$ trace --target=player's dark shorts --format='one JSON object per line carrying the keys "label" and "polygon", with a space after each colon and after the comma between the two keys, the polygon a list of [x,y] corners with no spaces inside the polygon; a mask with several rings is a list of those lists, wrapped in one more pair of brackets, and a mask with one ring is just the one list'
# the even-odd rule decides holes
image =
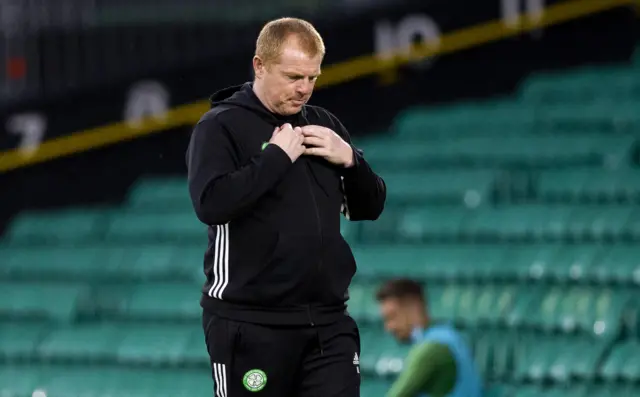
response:
{"label": "player's dark shorts", "polygon": [[277,397],[359,397],[360,383],[359,359],[360,355],[360,339],[357,325],[351,317],[346,315],[336,323],[314,327],[276,326],[239,322],[223,318],[203,312],[203,324],[206,344],[211,361],[215,392],[215,397],[240,397],[244,396]]}

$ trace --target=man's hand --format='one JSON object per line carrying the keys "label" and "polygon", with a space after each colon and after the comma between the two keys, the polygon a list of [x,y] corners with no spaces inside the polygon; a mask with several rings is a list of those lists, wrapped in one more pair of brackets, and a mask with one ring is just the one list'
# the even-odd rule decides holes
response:
{"label": "man's hand", "polygon": [[290,158],[292,162],[296,161],[300,155],[304,154],[305,148],[303,145],[303,136],[300,127],[292,128],[291,124],[287,123],[280,127],[276,127],[269,142],[271,144],[275,144],[285,151]]}
{"label": "man's hand", "polygon": [[331,163],[342,166],[346,168],[353,166],[353,151],[350,145],[345,142],[341,137],[332,130],[325,127],[314,125],[302,126],[302,134],[304,138],[303,143],[306,147],[304,154],[309,155],[319,156],[324,158]]}

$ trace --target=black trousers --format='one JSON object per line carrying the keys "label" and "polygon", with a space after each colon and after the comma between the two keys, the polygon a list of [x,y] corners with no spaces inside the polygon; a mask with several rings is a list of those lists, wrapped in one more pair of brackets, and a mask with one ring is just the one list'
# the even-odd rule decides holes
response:
{"label": "black trousers", "polygon": [[233,321],[203,312],[203,325],[207,349],[211,360],[215,397],[359,397],[360,383],[359,357],[360,353],[360,339],[357,325],[353,319],[347,315],[337,322],[329,325],[296,327],[292,326],[273,326]]}

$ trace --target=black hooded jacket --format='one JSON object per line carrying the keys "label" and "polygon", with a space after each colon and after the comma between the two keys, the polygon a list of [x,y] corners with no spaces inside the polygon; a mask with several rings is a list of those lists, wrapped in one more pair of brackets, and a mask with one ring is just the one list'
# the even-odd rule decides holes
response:
{"label": "black hooded jacket", "polygon": [[330,128],[351,144],[348,132],[335,116],[320,107],[306,105],[298,114],[286,117],[273,114],[264,107],[253,91],[251,82],[217,91],[211,98],[212,107],[200,120],[193,130],[187,154],[189,190],[195,212],[200,221],[209,226],[209,242],[204,261],[206,278],[201,304],[204,309],[220,316],[240,321],[268,324],[296,325],[329,323],[344,315],[348,287],[356,270],[356,264],[350,248],[340,234],[340,213],[352,220],[376,220],[382,212],[386,197],[386,188],[383,180],[372,171],[359,150],[354,149],[354,167],[346,168],[334,165],[318,156],[302,156],[292,163],[287,154],[277,145],[267,144],[276,126],[291,123],[294,127],[313,124]]}

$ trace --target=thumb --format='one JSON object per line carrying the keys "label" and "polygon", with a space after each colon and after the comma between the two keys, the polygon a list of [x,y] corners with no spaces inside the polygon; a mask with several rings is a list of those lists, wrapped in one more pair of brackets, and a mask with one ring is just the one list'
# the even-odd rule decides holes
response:
{"label": "thumb", "polygon": [[272,138],[276,136],[279,131],[279,127],[275,127],[275,128],[272,134]]}

